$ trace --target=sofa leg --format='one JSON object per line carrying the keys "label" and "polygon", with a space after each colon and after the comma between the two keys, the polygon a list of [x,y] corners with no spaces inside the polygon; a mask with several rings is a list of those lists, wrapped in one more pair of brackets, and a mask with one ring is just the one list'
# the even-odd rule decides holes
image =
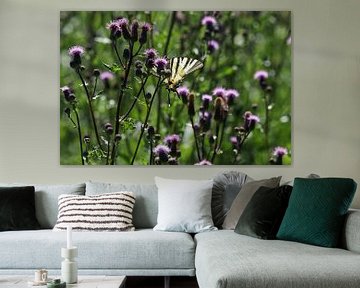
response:
{"label": "sofa leg", "polygon": [[165,276],[164,279],[164,288],[170,288],[170,276]]}

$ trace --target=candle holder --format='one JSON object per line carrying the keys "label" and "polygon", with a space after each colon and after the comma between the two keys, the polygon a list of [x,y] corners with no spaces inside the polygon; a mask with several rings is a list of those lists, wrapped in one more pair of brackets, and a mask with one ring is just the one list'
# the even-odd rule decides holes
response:
{"label": "candle holder", "polygon": [[70,248],[61,248],[61,255],[64,259],[61,264],[61,279],[68,284],[70,284],[77,283],[78,279],[77,263],[75,260],[75,256],[76,258],[78,254],[78,250],[77,247],[72,247]]}

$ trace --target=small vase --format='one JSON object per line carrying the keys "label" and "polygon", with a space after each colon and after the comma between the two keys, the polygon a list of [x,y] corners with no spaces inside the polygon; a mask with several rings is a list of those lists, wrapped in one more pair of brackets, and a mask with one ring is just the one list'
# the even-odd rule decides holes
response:
{"label": "small vase", "polygon": [[77,247],[73,247],[71,248],[61,248],[61,255],[64,259],[61,264],[61,279],[68,284],[70,284],[77,283],[78,279],[78,275],[77,262],[75,261],[75,257],[77,257],[78,253]]}

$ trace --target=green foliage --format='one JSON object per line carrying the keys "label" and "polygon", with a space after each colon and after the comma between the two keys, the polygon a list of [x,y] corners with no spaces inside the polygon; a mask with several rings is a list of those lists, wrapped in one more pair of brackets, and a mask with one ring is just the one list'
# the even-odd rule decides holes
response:
{"label": "green foliage", "polygon": [[[288,42],[291,34],[291,13],[286,11],[276,12],[135,12],[97,12],[63,11],[60,16],[60,84],[71,88],[77,100],[68,100],[60,90],[60,162],[64,165],[79,165],[134,164],[138,165],[171,164],[192,165],[205,160],[217,165],[237,164],[248,165],[291,164],[291,46]],[[181,86],[186,86],[194,96],[193,101],[195,116],[189,117],[192,95],[185,100],[175,91],[167,91],[166,75],[147,67],[144,51],[149,48],[156,48],[159,57],[189,57],[203,62],[203,68],[184,77]],[[113,38],[106,24],[121,17],[129,19],[128,28],[131,34],[132,21],[137,20],[139,24],[138,35],[142,33],[143,22],[150,23],[152,28],[147,34],[146,43],[142,44],[138,41],[124,39],[124,32],[118,40]],[[77,45],[86,48],[79,65],[70,67],[70,62],[75,60],[68,55],[68,48]],[[227,97],[214,97],[213,90],[218,87],[237,90],[240,94],[232,104]],[[94,74],[94,69],[111,72],[114,77],[108,80],[102,80]],[[244,116],[248,110],[252,116],[259,116],[260,122],[251,127],[246,127],[250,122]],[[164,142],[167,135],[179,134],[181,141],[172,145]],[[267,70],[269,77],[260,81],[253,77],[258,70]],[[276,146],[286,147],[289,154],[282,156],[272,154]],[[213,26],[202,25],[202,21],[205,15],[213,17],[217,23]],[[163,158],[156,149],[158,145],[167,145],[170,151],[166,151],[167,158]],[[205,93],[213,96],[208,108],[203,105],[202,97]],[[210,49],[209,40],[217,40],[220,49]],[[211,114],[211,121],[206,123],[200,112]],[[131,60],[127,59],[125,50],[129,48]],[[220,120],[215,120],[216,113],[220,113]],[[86,90],[79,75],[84,78]],[[137,71],[136,65],[141,65],[141,69]],[[70,117],[64,110],[69,109]],[[79,117],[77,122],[75,108]],[[90,140],[84,141],[85,135]],[[168,96],[171,104],[169,108]]]}

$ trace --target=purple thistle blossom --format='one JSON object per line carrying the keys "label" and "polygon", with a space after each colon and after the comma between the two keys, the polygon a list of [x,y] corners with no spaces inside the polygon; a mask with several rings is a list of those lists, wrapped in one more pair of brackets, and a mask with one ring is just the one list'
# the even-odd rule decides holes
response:
{"label": "purple thistle blossom", "polygon": [[267,76],[269,76],[267,71],[263,70],[261,70],[257,71],[254,75],[254,80],[263,81],[269,77]]}
{"label": "purple thistle blossom", "polygon": [[203,94],[205,95],[202,95],[203,106],[206,110],[207,108],[208,110],[209,104],[212,100],[212,96],[207,94]]}
{"label": "purple thistle blossom", "polygon": [[195,164],[195,165],[204,166],[209,166],[213,164],[209,161],[204,159],[204,160],[201,161]]}
{"label": "purple thistle blossom", "polygon": [[169,146],[174,145],[175,143],[175,145],[179,143],[181,139],[179,135],[175,134],[171,134],[173,135],[169,135],[164,138],[164,142]]}
{"label": "purple thistle blossom", "polygon": [[204,26],[211,27],[215,27],[213,26],[217,25],[217,19],[216,21],[215,17],[211,16],[204,16],[201,21],[201,24]]}
{"label": "purple thistle blossom", "polygon": [[65,100],[69,102],[73,102],[76,99],[74,94],[72,90],[72,89],[67,86],[64,86],[59,89],[63,92],[63,93]]}
{"label": "purple thistle blossom", "polygon": [[234,103],[235,98],[239,97],[239,95],[240,95],[238,91],[234,89],[227,89],[225,95],[225,99],[226,99],[228,104],[230,105]]}
{"label": "purple thistle blossom", "polygon": [[232,99],[239,97],[239,95],[240,95],[238,91],[234,89],[228,89],[227,91],[226,89],[225,97],[228,98],[234,98]]}
{"label": "purple thistle blossom", "polygon": [[141,28],[143,30],[141,31],[147,32],[151,30],[152,28],[151,24],[147,23],[144,23]]}
{"label": "purple thistle blossom", "polygon": [[127,26],[129,23],[128,19],[126,18],[121,18],[117,20],[116,21],[119,26],[120,27],[122,28]]}
{"label": "purple thistle blossom", "polygon": [[256,115],[253,115],[251,112],[247,111],[244,115],[244,129],[249,132],[253,130],[254,129],[256,124],[260,122],[260,118]]}
{"label": "purple thistle blossom", "polygon": [[148,48],[150,49],[146,49],[144,53],[147,58],[152,59],[156,57],[157,56],[157,52],[156,49],[152,48]]}
{"label": "purple thistle blossom", "polygon": [[177,91],[178,95],[181,97],[186,97],[186,98],[188,97],[190,93],[189,89],[185,86],[182,86],[178,87],[176,91]]}
{"label": "purple thistle blossom", "polygon": [[212,92],[214,96],[224,98],[226,94],[226,89],[225,89],[222,87],[217,87],[212,91],[214,92]]}
{"label": "purple thistle blossom", "polygon": [[166,67],[168,63],[168,60],[166,58],[162,57],[160,58],[155,59],[155,66],[160,70],[164,70]]}
{"label": "purple thistle blossom", "polygon": [[237,146],[238,142],[238,140],[236,136],[232,136],[231,138],[230,136],[230,142],[235,146]]}
{"label": "purple thistle blossom", "polygon": [[287,148],[279,146],[278,146],[276,147],[275,147],[273,151],[273,155],[277,157],[283,157],[283,156],[288,154],[288,152]]}
{"label": "purple thistle blossom", "polygon": [[77,57],[81,57],[85,52],[85,48],[84,48],[81,46],[75,45],[77,46],[73,46],[69,48],[68,52],[69,56],[71,56],[73,58]]}
{"label": "purple thistle blossom", "polygon": [[212,53],[218,50],[219,48],[219,43],[215,40],[210,40],[207,42],[207,46],[210,53]]}
{"label": "purple thistle blossom", "polygon": [[212,100],[212,96],[207,94],[203,94],[205,95],[202,95],[202,101],[203,101],[206,102],[204,101],[211,102]]}
{"label": "purple thistle blossom", "polygon": [[65,94],[63,95],[70,95],[68,94],[72,93],[71,87],[70,89],[68,86],[64,86],[59,89]]}
{"label": "purple thistle blossom", "polygon": [[160,161],[164,162],[168,161],[169,154],[171,151],[171,150],[168,146],[159,144],[161,145],[157,145],[153,150],[155,156],[159,157]]}
{"label": "purple thistle blossom", "polygon": [[114,78],[114,74],[108,71],[105,71],[100,74],[100,79],[103,81],[109,81],[113,79]]}
{"label": "purple thistle blossom", "polygon": [[114,21],[109,22],[106,26],[107,29],[113,32],[114,32],[120,29],[120,27],[117,20],[112,20]]}

